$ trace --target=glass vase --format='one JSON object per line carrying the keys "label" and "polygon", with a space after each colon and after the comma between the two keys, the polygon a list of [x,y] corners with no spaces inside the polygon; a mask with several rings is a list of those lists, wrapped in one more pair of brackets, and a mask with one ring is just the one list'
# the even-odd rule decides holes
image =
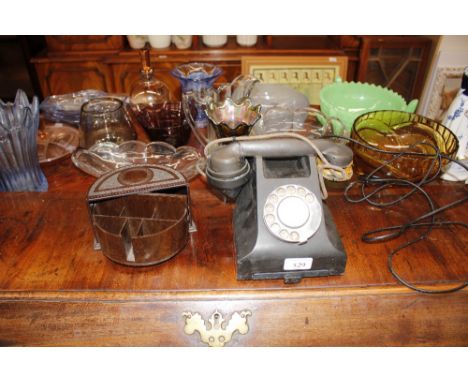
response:
{"label": "glass vase", "polygon": [[[198,99],[204,96],[211,89],[212,89],[215,82],[222,73],[222,69],[212,64],[206,63],[194,62],[180,65],[171,71],[171,74],[178,79],[181,85],[182,95],[182,100],[186,102],[189,98]],[[208,119],[202,107],[199,103],[195,102],[194,105],[196,112],[195,118],[189,118],[194,120],[197,127],[205,128],[208,124]],[[184,105],[184,111],[192,108],[188,105]],[[190,94],[190,97],[183,97]]]}
{"label": "glass vase", "polygon": [[8,192],[15,191],[48,191],[48,182],[40,167],[37,152],[37,137],[39,125],[39,103],[37,97],[33,97],[31,105],[24,91],[18,89],[14,103],[5,103],[0,100],[0,191]]}

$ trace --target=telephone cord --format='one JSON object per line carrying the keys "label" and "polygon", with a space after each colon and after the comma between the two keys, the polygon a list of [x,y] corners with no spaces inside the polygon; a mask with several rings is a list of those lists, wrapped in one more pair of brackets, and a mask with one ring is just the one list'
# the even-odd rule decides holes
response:
{"label": "telephone cord", "polygon": [[[468,286],[468,281],[464,281],[455,287],[438,289],[427,289],[415,286],[398,274],[393,265],[393,257],[402,250],[427,238],[433,228],[447,226],[460,226],[468,230],[468,224],[460,221],[436,221],[435,215],[468,201],[468,194],[461,198],[441,207],[437,208],[428,193],[422,187],[434,180],[440,175],[442,167],[442,158],[457,163],[468,171],[468,167],[462,162],[440,153],[438,148],[425,142],[419,143],[428,145],[433,147],[435,154],[429,154],[409,152],[391,152],[367,145],[348,137],[332,136],[326,138],[335,138],[349,141],[380,153],[393,154],[393,158],[384,162],[370,173],[349,184],[345,190],[344,196],[347,201],[353,203],[359,203],[364,201],[376,207],[385,208],[398,204],[416,192],[421,193],[428,203],[430,211],[419,216],[406,223],[400,225],[380,228],[366,232],[360,238],[367,243],[375,243],[395,239],[411,228],[427,227],[427,229],[416,238],[403,243],[389,253],[387,259],[387,265],[390,272],[400,283],[413,290],[427,294],[440,294],[453,292],[463,289]],[[405,179],[393,178],[380,178],[376,174],[390,163],[405,155],[429,157],[434,158],[422,179],[417,183]],[[412,187],[409,191],[389,202],[377,202],[371,198],[385,189],[394,186],[403,186]],[[349,195],[350,190],[360,184],[362,197],[356,198]],[[367,186],[376,186],[372,191],[367,191]],[[431,218],[431,222],[420,222],[421,220]],[[437,164],[434,175],[430,175]]]}

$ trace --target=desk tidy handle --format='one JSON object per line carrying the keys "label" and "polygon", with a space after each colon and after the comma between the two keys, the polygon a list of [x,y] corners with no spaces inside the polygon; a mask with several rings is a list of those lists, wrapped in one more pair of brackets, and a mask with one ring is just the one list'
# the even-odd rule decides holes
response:
{"label": "desk tidy handle", "polygon": [[189,311],[182,314],[185,320],[184,332],[189,335],[193,334],[196,330],[199,332],[201,341],[207,344],[211,347],[221,347],[230,341],[234,333],[237,331],[241,334],[247,334],[249,330],[247,321],[247,317],[252,315],[251,311],[245,310],[240,312],[234,312],[227,323],[220,312],[216,310],[208,320],[210,324],[208,329],[205,321],[199,313],[193,313]]}

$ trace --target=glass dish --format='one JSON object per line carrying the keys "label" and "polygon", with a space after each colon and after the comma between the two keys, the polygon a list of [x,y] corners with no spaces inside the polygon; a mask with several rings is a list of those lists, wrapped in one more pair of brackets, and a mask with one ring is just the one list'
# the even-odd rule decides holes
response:
{"label": "glass dish", "polygon": [[414,100],[407,104],[403,97],[397,93],[387,88],[368,83],[342,82],[341,81],[325,86],[320,92],[320,107],[322,112],[329,117],[335,117],[340,119],[344,124],[349,135],[355,120],[359,116],[372,111],[381,110],[396,110],[414,113],[418,104],[418,100]]}
{"label": "glass dish", "polygon": [[260,119],[260,105],[253,106],[249,99],[245,99],[239,103],[235,103],[232,99],[228,98],[222,103],[211,103],[207,105],[205,112],[217,137],[218,138],[231,137],[236,136],[249,135],[253,125]]}
{"label": "glass dish", "polygon": [[[251,134],[259,135],[264,133],[302,129],[304,125],[310,125],[309,110],[314,110],[309,107],[309,102],[306,96],[298,91],[284,84],[274,84],[262,83],[258,79],[251,75],[240,75],[230,83],[223,84],[218,87],[212,97],[218,102],[231,98],[234,102],[239,103],[248,97],[253,105],[261,105],[261,118],[255,124]],[[292,128],[291,122],[294,122],[294,128]],[[328,119],[324,116],[324,120]]]}
{"label": "glass dish", "polygon": [[251,135],[261,135],[265,134],[286,132],[295,133],[311,138],[320,138],[332,134],[333,130],[332,121],[318,110],[310,107],[291,109],[277,106],[269,108],[262,116],[260,123],[257,123],[252,131]]}
{"label": "glass dish", "polygon": [[92,99],[99,97],[107,96],[105,92],[97,90],[82,90],[82,91],[60,95],[55,95],[47,97],[40,105],[40,109],[46,119],[51,121],[67,123],[78,126],[80,122],[80,114],[82,105]]}
{"label": "glass dish", "polygon": [[37,151],[40,164],[50,164],[67,157],[76,150],[79,142],[79,133],[77,129],[60,123],[54,124],[46,125],[44,129],[40,129],[38,133],[37,144]]}
{"label": "glass dish", "polygon": [[117,168],[133,164],[154,164],[167,166],[182,173],[188,181],[194,178],[198,173],[197,166],[202,165],[203,159],[193,146],[181,146],[177,149],[173,146],[164,142],[152,142],[147,144],[140,141],[128,141],[118,145],[111,142],[98,143],[87,150],[78,150],[72,156],[72,160],[75,166],[90,175],[97,177]]}
{"label": "glass dish", "polygon": [[[291,122],[295,123],[295,127],[310,124],[308,118],[309,103],[307,97],[294,89],[283,84],[264,84],[251,75],[240,75],[231,82],[222,84],[216,88],[210,88],[197,93],[189,92],[183,95],[184,112],[197,139],[203,147],[211,140],[216,138],[212,124],[204,125],[191,116],[194,108],[203,112],[205,119],[209,120],[210,108],[214,105],[221,105],[225,103],[241,105],[248,101],[253,109],[259,107],[260,118],[248,123],[253,124],[253,128],[249,128],[250,134],[258,135],[270,132],[287,131],[291,130]],[[269,121],[274,123],[274,127],[264,127],[264,116],[270,112]],[[247,129],[243,129],[242,133],[237,135],[247,134]],[[233,135],[227,130],[230,134],[221,135]],[[218,125],[215,120],[214,125]]]}
{"label": "glass dish", "polygon": [[[430,171],[430,167],[434,158],[432,155],[436,153],[435,148],[439,150],[441,154],[454,158],[458,149],[458,141],[455,135],[446,127],[432,120],[416,114],[387,110],[367,113],[357,118],[354,124],[351,137],[357,141],[378,149],[387,151],[390,153],[380,153],[353,142],[352,147],[359,161],[359,167],[365,172],[370,172],[388,162],[379,172],[380,176],[396,177],[412,181],[419,181],[429,172],[429,178],[436,174],[437,165]],[[396,156],[402,152],[410,152],[420,154],[428,154],[429,156],[412,155]],[[446,165],[448,160],[442,159],[442,166]]]}

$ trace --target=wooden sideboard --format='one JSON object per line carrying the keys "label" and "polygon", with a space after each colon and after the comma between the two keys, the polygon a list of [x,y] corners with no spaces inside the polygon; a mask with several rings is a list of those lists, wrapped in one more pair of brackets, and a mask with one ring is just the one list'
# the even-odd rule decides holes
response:
{"label": "wooden sideboard", "polygon": [[[328,56],[339,55],[348,57],[347,80],[364,81],[390,87],[404,96],[408,100],[420,97],[430,58],[431,40],[425,37],[409,36],[279,36],[260,36],[256,45],[248,48],[237,45],[234,36],[229,36],[228,43],[220,48],[209,48],[203,45],[201,36],[194,36],[192,48],[180,51],[173,46],[167,49],[152,49],[152,59],[156,76],[165,82],[176,95],[179,91],[178,81],[168,72],[179,64],[192,61],[204,61],[213,62],[220,66],[224,72],[218,83],[231,81],[241,73],[241,56]],[[46,36],[47,50],[33,59],[42,95],[62,94],[89,88],[99,89],[109,92],[128,93],[130,85],[138,76],[141,68],[138,52],[129,48],[125,36]]]}
{"label": "wooden sideboard", "polygon": [[[174,258],[159,265],[142,268],[132,268],[113,263],[92,248],[92,228],[89,220],[86,199],[87,188],[96,180],[77,169],[67,160],[45,168],[50,190],[44,193],[2,193],[0,200],[0,344],[16,346],[97,346],[101,345],[128,346],[205,346],[198,333],[187,334],[184,329],[188,313],[199,314],[207,322],[210,317],[224,317],[227,323],[234,313],[244,314],[247,326],[245,334],[235,332],[227,346],[468,346],[468,290],[442,295],[428,295],[415,292],[397,283],[386,268],[387,255],[400,241],[369,245],[359,240],[362,233],[377,226],[400,223],[407,218],[421,213],[425,203],[415,200],[383,212],[370,206],[345,202],[341,191],[333,191],[326,203],[330,208],[348,256],[347,266],[344,275],[303,279],[299,284],[284,284],[282,280],[240,281],[236,279],[232,218],[233,205],[224,203],[211,193],[200,178],[189,183],[194,219],[198,228],[185,248]],[[413,282],[444,289],[468,278],[467,235],[460,226],[433,230],[428,240],[408,249],[394,260],[399,273]],[[440,205],[465,196],[466,186],[439,181],[427,188]],[[452,220],[467,220],[467,204],[444,212],[444,218]]]}

